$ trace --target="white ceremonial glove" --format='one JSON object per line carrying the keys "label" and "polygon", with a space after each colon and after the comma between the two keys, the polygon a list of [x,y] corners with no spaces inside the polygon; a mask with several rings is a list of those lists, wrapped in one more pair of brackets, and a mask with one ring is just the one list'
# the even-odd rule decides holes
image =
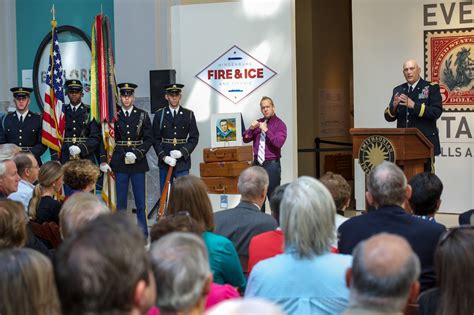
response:
{"label": "white ceremonial glove", "polygon": [[170,152],[170,156],[175,159],[178,159],[182,157],[182,155],[181,151],[177,150],[173,150],[171,151]]}
{"label": "white ceremonial glove", "polygon": [[166,156],[163,160],[165,163],[173,167],[176,165],[177,160],[175,158],[168,156]]}
{"label": "white ceremonial glove", "polygon": [[127,152],[125,155],[126,158],[132,161],[134,161],[138,158],[137,157],[133,152]]}
{"label": "white ceremonial glove", "polygon": [[107,173],[112,171],[112,170],[108,164],[106,163],[101,163],[99,169],[100,167],[100,171],[104,172],[102,173]]}
{"label": "white ceremonial glove", "polygon": [[81,153],[81,149],[77,146],[75,145],[73,145],[69,147],[69,151],[70,155],[77,155]]}

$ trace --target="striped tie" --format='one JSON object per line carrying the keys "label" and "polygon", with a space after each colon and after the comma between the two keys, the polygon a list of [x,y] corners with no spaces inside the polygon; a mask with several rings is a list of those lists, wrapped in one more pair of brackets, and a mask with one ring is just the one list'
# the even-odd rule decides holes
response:
{"label": "striped tie", "polygon": [[259,164],[262,165],[265,160],[265,144],[266,136],[265,132],[262,131],[260,134],[260,139],[259,144],[258,155],[257,159]]}

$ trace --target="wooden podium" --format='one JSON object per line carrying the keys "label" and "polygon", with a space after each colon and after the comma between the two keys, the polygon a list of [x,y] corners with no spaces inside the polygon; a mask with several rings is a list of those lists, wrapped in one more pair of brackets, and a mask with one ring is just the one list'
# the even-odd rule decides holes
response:
{"label": "wooden podium", "polygon": [[402,168],[408,180],[413,176],[424,171],[424,164],[430,162],[433,155],[433,144],[416,128],[353,128],[349,130],[353,140],[353,158],[359,158],[360,148],[366,139],[372,136],[381,136],[389,140],[394,147],[396,164]]}

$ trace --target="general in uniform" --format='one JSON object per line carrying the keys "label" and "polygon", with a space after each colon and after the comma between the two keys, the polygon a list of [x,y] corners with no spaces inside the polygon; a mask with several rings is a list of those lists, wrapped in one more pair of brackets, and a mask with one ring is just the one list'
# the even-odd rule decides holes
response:
{"label": "general in uniform", "polygon": [[82,103],[83,89],[82,83],[78,80],[67,80],[66,85],[67,93],[70,103],[65,106],[65,126],[64,141],[61,150],[60,160],[62,164],[72,159],[88,159],[95,163],[95,151],[98,147],[101,140],[99,127],[95,120],[90,120],[90,106]]}
{"label": "general in uniform", "polygon": [[199,134],[194,113],[190,110],[180,106],[181,94],[184,85],[180,84],[172,84],[165,87],[166,91],[165,99],[166,97],[170,106],[162,108],[155,113],[153,124],[153,128],[154,148],[158,157],[158,164],[160,171],[160,190],[162,191],[165,184],[166,177],[169,165],[174,167],[172,178],[176,177],[188,175],[191,167],[191,155],[197,144],[199,139]]}
{"label": "general in uniform", "polygon": [[29,152],[33,154],[40,165],[41,163],[41,156],[46,150],[46,146],[42,144],[42,115],[29,111],[30,95],[33,91],[33,89],[24,87],[15,87],[10,89],[13,95],[16,110],[7,114],[3,119],[0,128],[0,144],[9,143],[13,143],[20,147],[22,152]]}
{"label": "general in uniform", "polygon": [[[442,100],[439,85],[435,83],[431,83],[422,79],[420,76],[421,69],[415,60],[409,60],[404,63],[403,69],[403,73],[407,82],[404,83],[394,88],[392,97],[389,106],[385,109],[384,116],[386,120],[390,122],[397,120],[397,128],[418,128],[434,146],[434,156],[439,155],[441,152],[438,130],[436,122],[442,113]],[[433,168],[430,164],[425,164],[425,171],[429,171]]]}
{"label": "general in uniform", "polygon": [[136,208],[136,212],[138,223],[143,230],[145,237],[148,237],[147,219],[145,197],[146,193],[145,174],[149,169],[147,161],[146,155],[152,144],[152,133],[151,122],[147,112],[134,106],[134,92],[138,85],[131,83],[118,83],[122,107],[118,112],[118,116],[114,126],[115,136],[115,146],[110,165],[106,164],[106,158],[105,153],[101,155],[101,164],[100,169],[105,172],[112,170],[116,174],[117,208],[120,210],[127,210],[128,190],[130,180],[131,182]]}

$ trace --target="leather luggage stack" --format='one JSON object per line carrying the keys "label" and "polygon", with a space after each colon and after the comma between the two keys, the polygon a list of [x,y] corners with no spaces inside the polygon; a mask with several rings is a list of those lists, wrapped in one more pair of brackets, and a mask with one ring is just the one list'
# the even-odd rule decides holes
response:
{"label": "leather luggage stack", "polygon": [[239,194],[237,186],[238,178],[241,172],[252,164],[253,156],[252,145],[247,145],[245,146],[240,146],[216,148],[207,148],[203,150],[203,155],[204,163],[200,163],[200,174],[201,178],[207,186],[210,194]]}

